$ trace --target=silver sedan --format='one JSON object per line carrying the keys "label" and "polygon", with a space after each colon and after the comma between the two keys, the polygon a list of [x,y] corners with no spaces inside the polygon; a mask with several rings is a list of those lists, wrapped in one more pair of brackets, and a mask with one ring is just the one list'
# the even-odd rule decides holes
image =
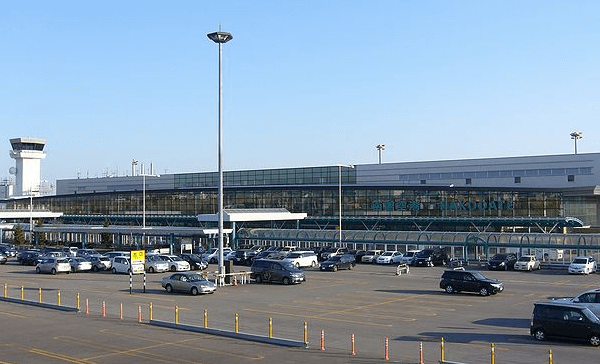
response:
{"label": "silver sedan", "polygon": [[216,290],[216,285],[199,274],[194,272],[182,272],[173,274],[162,279],[162,286],[169,294],[176,291],[183,292],[188,292],[193,295],[214,293]]}

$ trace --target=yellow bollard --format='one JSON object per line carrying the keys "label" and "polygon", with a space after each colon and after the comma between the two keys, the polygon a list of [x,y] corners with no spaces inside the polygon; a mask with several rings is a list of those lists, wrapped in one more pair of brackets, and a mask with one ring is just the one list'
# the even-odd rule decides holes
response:
{"label": "yellow bollard", "polygon": [[149,304],[149,320],[152,321],[153,319],[153,304],[151,301]]}
{"label": "yellow bollard", "polygon": [[6,283],[5,282],[4,289],[4,298],[7,298],[7,293],[8,287]]}
{"label": "yellow bollard", "polygon": [[441,339],[441,359],[440,359],[442,362],[445,361],[445,341],[443,337]]}
{"label": "yellow bollard", "polygon": [[208,312],[205,308],[204,313],[204,328],[208,328]]}
{"label": "yellow bollard", "polygon": [[273,322],[272,318],[269,318],[269,338],[273,338]]}
{"label": "yellow bollard", "polygon": [[40,286],[38,295],[39,301],[39,303],[42,303],[42,289]]}
{"label": "yellow bollard", "polygon": [[60,290],[58,290],[57,295],[57,305],[60,306],[61,306],[61,295]]}
{"label": "yellow bollard", "polygon": [[495,344],[493,343],[491,343],[491,364],[495,364]]}
{"label": "yellow bollard", "polygon": [[21,300],[24,300],[24,286],[21,286]]}
{"label": "yellow bollard", "polygon": [[308,347],[309,342],[308,333],[308,326],[307,321],[304,321],[304,341],[305,347]]}
{"label": "yellow bollard", "polygon": [[553,364],[553,353],[551,349],[549,351],[549,364]]}
{"label": "yellow bollard", "polygon": [[80,312],[80,294],[81,293],[77,292],[76,297],[76,307],[78,312]]}
{"label": "yellow bollard", "polygon": [[179,324],[179,309],[177,305],[175,307],[175,324]]}
{"label": "yellow bollard", "polygon": [[239,333],[239,315],[236,311],[235,316],[235,333]]}

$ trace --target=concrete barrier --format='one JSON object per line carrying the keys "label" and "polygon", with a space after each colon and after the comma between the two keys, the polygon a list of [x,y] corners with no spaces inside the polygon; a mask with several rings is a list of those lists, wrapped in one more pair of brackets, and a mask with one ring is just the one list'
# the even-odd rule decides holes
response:
{"label": "concrete barrier", "polygon": [[38,307],[57,310],[67,312],[77,312],[80,310],[76,307],[72,307],[46,303],[34,301],[24,300],[12,298],[4,297],[0,297],[0,301],[21,304]]}

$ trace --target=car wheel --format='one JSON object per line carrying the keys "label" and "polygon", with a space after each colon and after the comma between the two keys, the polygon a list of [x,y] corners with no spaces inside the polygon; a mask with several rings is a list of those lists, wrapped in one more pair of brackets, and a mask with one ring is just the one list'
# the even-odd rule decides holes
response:
{"label": "car wheel", "polygon": [[480,295],[483,296],[488,296],[489,294],[489,292],[487,288],[485,287],[481,287],[479,291]]}
{"label": "car wheel", "polygon": [[351,262],[351,264],[349,264],[348,269],[351,270],[352,270],[354,266]]}
{"label": "car wheel", "polygon": [[593,346],[599,346],[600,344],[600,337],[597,335],[591,335],[589,339],[589,343]]}
{"label": "car wheel", "polygon": [[165,287],[165,288],[167,292],[168,293],[172,293],[173,291],[173,289],[171,285],[169,284],[168,283]]}
{"label": "car wheel", "polygon": [[289,285],[291,283],[290,278],[286,277],[285,276],[282,280],[282,283],[285,285]]}
{"label": "car wheel", "polygon": [[455,290],[453,286],[449,284],[445,286],[444,289],[446,293],[451,294],[455,292]]}
{"label": "car wheel", "polygon": [[38,267],[36,267],[36,273],[40,274],[41,273],[41,269]]}
{"label": "car wheel", "polygon": [[210,263],[214,264],[217,263],[216,258],[211,258],[209,262]]}
{"label": "car wheel", "polygon": [[92,268],[93,273],[94,272],[97,272],[98,271],[98,267],[94,265]]}
{"label": "car wheel", "polygon": [[262,283],[262,276],[259,274],[258,274],[255,279],[257,283]]}
{"label": "car wheel", "polygon": [[112,273],[114,274],[118,273],[117,272],[116,268],[112,268]]}
{"label": "car wheel", "polygon": [[527,270],[530,272],[532,271],[532,267],[530,265]]}
{"label": "car wheel", "polygon": [[333,267],[332,265],[332,271],[335,272],[338,270],[338,267],[334,265]]}
{"label": "car wheel", "polygon": [[542,329],[536,329],[534,333],[534,335],[535,339],[539,341],[543,341],[546,339],[546,335],[544,330]]}
{"label": "car wheel", "polygon": [[54,268],[52,268],[51,273],[53,275],[57,274],[56,273],[56,269]]}
{"label": "car wheel", "polygon": [[199,292],[198,291],[197,287],[192,287],[190,293],[191,291],[191,295],[195,296],[198,295]]}
{"label": "car wheel", "polygon": [[173,273],[174,272],[177,270],[175,265],[174,265],[170,267],[170,269]]}
{"label": "car wheel", "polygon": [[316,261],[312,261],[311,266],[312,268],[316,268],[317,266],[317,262]]}
{"label": "car wheel", "polygon": [[149,273],[154,273],[154,269],[155,268],[151,267],[148,269]]}

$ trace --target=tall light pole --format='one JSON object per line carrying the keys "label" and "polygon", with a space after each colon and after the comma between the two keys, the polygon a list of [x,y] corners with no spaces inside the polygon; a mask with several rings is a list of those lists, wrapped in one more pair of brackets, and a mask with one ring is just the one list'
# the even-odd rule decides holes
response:
{"label": "tall light pole", "polygon": [[375,146],[378,151],[379,155],[379,164],[383,163],[382,162],[382,151],[385,150],[386,146],[385,144],[379,144]]}
{"label": "tall light pole", "polygon": [[354,168],[354,166],[352,165],[348,165],[338,164],[338,172],[339,192],[338,190],[339,196],[339,245],[341,248],[342,238],[342,181],[341,168],[344,167],[350,168]]}
{"label": "tall light pole", "polygon": [[[29,236],[29,245],[32,246],[33,242],[32,243],[33,235],[33,194],[35,193],[39,193],[39,189],[35,191],[32,187],[29,192],[30,202],[30,206]],[[36,243],[36,249],[37,247],[37,241]]]}
{"label": "tall light pole", "polygon": [[[142,171],[141,175],[143,180],[143,210],[142,227],[144,231],[146,228],[146,177],[160,177],[160,175],[155,174],[151,173],[153,172],[152,170],[150,174],[145,173],[145,171]],[[145,232],[143,232],[142,235],[142,247],[144,244],[145,236]]]}
{"label": "tall light pole", "polygon": [[575,149],[574,150],[575,154],[577,154],[577,140],[582,138],[583,137],[583,133],[581,132],[572,132],[570,135],[572,140],[573,138],[574,140],[574,145]]}
{"label": "tall light pole", "polygon": [[234,37],[229,33],[223,32],[220,31],[207,34],[207,37],[214,42],[218,44],[219,48],[219,67],[218,82],[219,86],[218,105],[218,186],[218,242],[219,246],[218,261],[219,266],[218,271],[220,277],[222,277],[224,273],[223,250],[223,177],[222,154],[222,44],[223,44],[229,41]]}

